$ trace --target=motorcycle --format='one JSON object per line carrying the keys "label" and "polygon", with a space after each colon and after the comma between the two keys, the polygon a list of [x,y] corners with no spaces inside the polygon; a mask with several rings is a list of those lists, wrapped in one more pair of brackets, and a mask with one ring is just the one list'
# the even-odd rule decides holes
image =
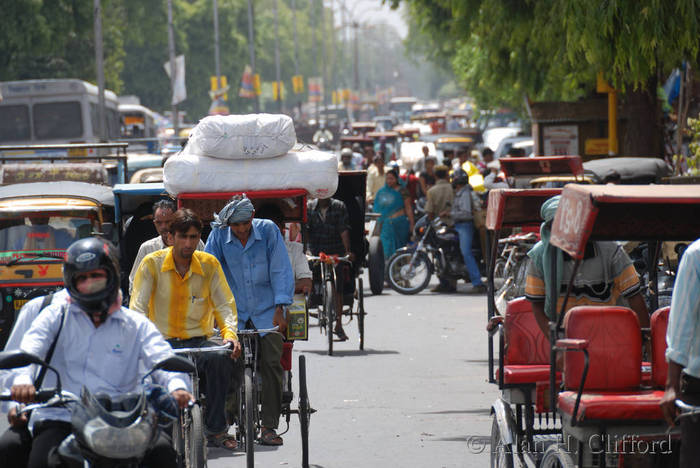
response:
{"label": "motorcycle", "polygon": [[459,239],[457,233],[446,225],[439,217],[431,221],[424,215],[416,224],[414,230],[414,237],[419,240],[417,244],[399,249],[387,260],[387,278],[391,288],[402,294],[409,295],[416,294],[423,290],[429,283],[433,272],[439,277],[449,280],[469,279],[468,271],[464,263],[459,244]]}
{"label": "motorcycle", "polygon": [[[194,365],[187,359],[177,356],[171,356],[159,362],[142,379],[142,387],[140,391],[111,398],[103,394],[94,395],[84,386],[80,397],[61,389],[60,376],[56,370],[37,356],[19,351],[0,351],[0,369],[13,369],[33,364],[45,367],[56,374],[56,387],[38,391],[35,399],[38,403],[28,405],[21,411],[26,412],[41,408],[70,408],[72,432],[58,447],[58,454],[64,464],[71,467],[107,467],[138,468],[144,456],[157,440],[161,424],[178,419],[178,409],[174,401],[163,387],[143,384],[151,373],[158,370],[187,373],[194,371]],[[10,394],[1,394],[0,401],[11,401]]]}

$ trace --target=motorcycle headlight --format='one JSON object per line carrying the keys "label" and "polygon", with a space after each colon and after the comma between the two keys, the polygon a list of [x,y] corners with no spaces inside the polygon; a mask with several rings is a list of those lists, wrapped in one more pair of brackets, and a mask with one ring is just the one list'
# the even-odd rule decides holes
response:
{"label": "motorcycle headlight", "polygon": [[142,458],[149,447],[156,432],[154,428],[156,423],[154,414],[150,411],[139,417],[130,425],[126,427],[112,427],[99,417],[91,419],[86,423],[82,432],[85,444],[96,454],[107,458],[116,459]]}

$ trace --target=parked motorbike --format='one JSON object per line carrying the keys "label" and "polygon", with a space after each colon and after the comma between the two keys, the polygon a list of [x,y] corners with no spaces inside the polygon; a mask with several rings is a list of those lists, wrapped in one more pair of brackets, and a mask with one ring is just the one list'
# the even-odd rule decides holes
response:
{"label": "parked motorbike", "polygon": [[[432,222],[424,215],[416,224],[414,230],[414,237],[418,240],[417,244],[399,249],[387,260],[387,278],[391,288],[402,294],[410,295],[418,293],[424,289],[429,283],[433,272],[439,277],[449,280],[469,279],[468,271],[464,263],[459,244],[459,239],[457,233],[446,225],[440,218],[435,218]],[[480,257],[478,249],[475,249],[476,257]]]}
{"label": "parked motorbike", "polygon": [[[178,418],[178,409],[174,401],[162,386],[142,384],[151,373],[159,369],[172,372],[194,372],[194,365],[188,360],[178,356],[172,356],[161,361],[142,379],[141,391],[111,398],[103,394],[94,395],[84,386],[80,397],[61,389],[60,376],[54,369],[37,356],[19,351],[0,351],[0,369],[13,369],[33,364],[48,368],[56,374],[56,388],[37,391],[36,404],[27,405],[22,411],[27,412],[41,408],[60,407],[71,409],[72,434],[62,441],[58,449],[58,453],[63,463],[71,468],[102,467],[137,468],[148,450],[154,445],[158,437],[160,423]],[[1,394],[0,401],[11,400],[10,394]]]}

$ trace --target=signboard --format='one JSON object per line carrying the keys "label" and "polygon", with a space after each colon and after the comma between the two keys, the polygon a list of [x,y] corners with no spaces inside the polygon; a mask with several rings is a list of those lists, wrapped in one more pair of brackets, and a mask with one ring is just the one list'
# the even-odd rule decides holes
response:
{"label": "signboard", "polygon": [[608,155],[609,142],[607,138],[598,138],[596,139],[585,139],[585,155]]}
{"label": "signboard", "polygon": [[552,156],[575,155],[579,155],[578,128],[576,125],[567,125],[565,126],[545,126],[543,129],[544,156]]}

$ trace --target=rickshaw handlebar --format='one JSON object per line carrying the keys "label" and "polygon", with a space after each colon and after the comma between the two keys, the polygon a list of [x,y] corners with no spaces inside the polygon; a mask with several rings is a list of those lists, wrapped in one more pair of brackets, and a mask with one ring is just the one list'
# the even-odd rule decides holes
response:
{"label": "rickshaw handlebar", "polygon": [[310,261],[325,263],[332,264],[336,264],[341,261],[344,262],[351,263],[349,255],[341,257],[334,255],[327,255],[322,253],[318,256],[313,256],[307,255],[307,260]]}
{"label": "rickshaw handlebar", "polygon": [[183,348],[172,349],[175,354],[201,354],[209,352],[214,352],[218,351],[231,350],[231,346],[229,342],[228,344],[216,346],[203,347]]}

